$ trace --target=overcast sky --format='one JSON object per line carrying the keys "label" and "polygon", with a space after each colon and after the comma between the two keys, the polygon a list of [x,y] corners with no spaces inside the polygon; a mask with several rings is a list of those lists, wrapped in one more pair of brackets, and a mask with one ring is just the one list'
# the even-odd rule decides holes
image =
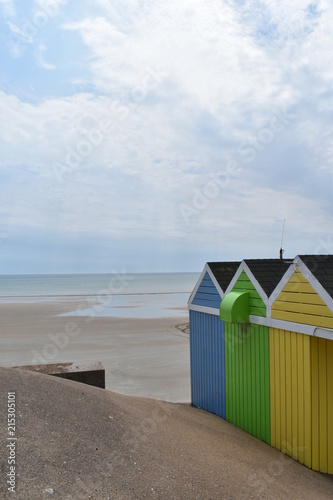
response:
{"label": "overcast sky", "polygon": [[333,253],[332,83],[333,79],[332,46],[333,7],[331,1],[285,0],[140,0],[91,1],[43,0],[28,1],[0,0],[1,23],[0,124],[0,273],[107,272],[116,268],[131,271],[200,271],[206,261],[235,260],[246,258],[278,257],[284,218],[286,222],[283,244],[286,258],[305,253]]}

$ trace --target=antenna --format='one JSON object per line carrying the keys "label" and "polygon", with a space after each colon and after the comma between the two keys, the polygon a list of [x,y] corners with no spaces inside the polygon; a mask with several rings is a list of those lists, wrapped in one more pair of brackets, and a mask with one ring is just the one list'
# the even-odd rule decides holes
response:
{"label": "antenna", "polygon": [[283,259],[283,255],[284,251],[283,246],[282,248],[284,235],[285,225],[286,219],[284,219],[283,222],[283,226],[281,242],[280,249],[280,259]]}

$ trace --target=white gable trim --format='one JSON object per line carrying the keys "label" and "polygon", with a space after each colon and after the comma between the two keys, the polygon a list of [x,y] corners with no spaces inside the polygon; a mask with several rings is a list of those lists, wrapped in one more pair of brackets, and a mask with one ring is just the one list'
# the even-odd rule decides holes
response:
{"label": "white gable trim", "polygon": [[193,300],[195,296],[203,278],[206,273],[207,269],[207,264],[205,264],[203,271],[202,271],[198,280],[188,300],[188,307],[189,307]]}
{"label": "white gable trim", "polygon": [[[213,273],[208,264],[209,263],[206,263],[202,272],[190,296],[188,302],[188,309],[192,303],[197,292],[206,273],[209,275],[212,281],[222,300],[224,293],[217,281]],[[214,310],[213,308],[210,309]]]}
{"label": "white gable trim", "polygon": [[290,279],[296,268],[295,267],[293,263],[291,263],[289,267],[272,293],[269,298],[267,308],[267,316],[271,317],[271,309],[272,305],[275,301],[280,293],[281,293],[283,289]]}
{"label": "white gable trim", "polygon": [[225,292],[225,294],[229,293],[232,290],[236,283],[241,273],[244,271],[256,289],[263,301],[264,301],[265,305],[267,305],[268,301],[268,297],[259,283],[244,260],[243,260],[240,265]]}
{"label": "white gable trim", "polygon": [[298,255],[294,260],[298,266],[299,270],[308,281],[317,293],[322,299],[331,311],[333,312],[333,299],[324,288],[314,275],[309,269],[306,265],[301,259]]}

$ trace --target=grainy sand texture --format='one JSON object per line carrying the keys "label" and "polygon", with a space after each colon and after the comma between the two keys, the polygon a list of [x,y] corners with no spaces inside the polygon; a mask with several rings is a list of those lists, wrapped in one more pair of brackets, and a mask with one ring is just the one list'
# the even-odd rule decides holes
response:
{"label": "grainy sand texture", "polygon": [[186,317],[164,318],[135,318],[99,317],[97,307],[96,313],[89,316],[61,316],[82,306],[79,300],[71,302],[61,301],[50,303],[46,302],[14,304],[0,304],[0,341],[1,345],[0,366],[8,367],[26,364],[57,363],[55,362],[101,361],[105,369],[106,377],[106,388],[122,394],[148,397],[177,402],[190,402],[190,379],[189,338]]}
{"label": "grainy sand texture", "polygon": [[121,395],[75,382],[21,370],[0,368],[0,386],[1,394],[0,421],[5,423],[7,416],[6,401],[7,391],[15,391],[17,423],[16,462],[17,483],[15,495],[7,491],[5,476],[8,467],[7,430],[5,425],[0,425],[1,467],[0,499],[106,500],[149,499],[174,500],[199,499],[270,499],[317,500],[331,499],[333,494],[333,477],[316,473],[218,417],[214,415],[187,405]]}

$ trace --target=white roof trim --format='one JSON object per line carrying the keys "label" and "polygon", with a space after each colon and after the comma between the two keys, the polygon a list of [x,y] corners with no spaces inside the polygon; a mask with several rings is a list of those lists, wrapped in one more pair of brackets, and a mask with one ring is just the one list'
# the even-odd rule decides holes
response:
{"label": "white roof trim", "polygon": [[304,334],[309,335],[314,335],[314,331],[316,327],[314,325],[310,325],[293,322],[286,321],[269,318],[269,325],[270,327]]}
{"label": "white roof trim", "polygon": [[294,260],[295,264],[296,264],[303,275],[308,281],[317,293],[322,299],[331,311],[333,312],[333,299],[328,293],[315,276],[301,259],[298,255]]}
{"label": "white roof trim", "polygon": [[191,311],[201,312],[204,313],[217,316],[220,316],[220,312],[219,309],[209,308],[211,307],[201,306],[192,304],[188,306],[188,309]]}
{"label": "white roof trim", "polygon": [[[315,335],[316,327],[312,325],[308,325],[294,322],[290,322],[282,320],[273,319],[269,317],[261,317],[252,315],[251,314],[249,318],[251,323],[279,329],[284,330],[291,331],[308,335]],[[333,339],[333,331],[331,337],[328,337]]]}
{"label": "white roof trim", "polygon": [[269,326],[269,318],[265,317],[256,316],[254,315],[250,315],[249,318],[249,322],[253,324],[256,324],[264,326]]}
{"label": "white roof trim", "polygon": [[267,305],[268,301],[268,297],[259,283],[244,260],[243,260],[237,270],[233,278],[229,284],[225,292],[225,294],[229,293],[232,290],[236,283],[242,271],[244,271],[256,289],[263,301],[264,301],[265,305]]}
{"label": "white roof trim", "polygon": [[206,263],[202,272],[190,296],[188,302],[188,308],[192,303],[194,298],[197,292],[206,273],[208,273],[222,300],[224,293],[217,281],[213,273],[208,264],[209,263]]}
{"label": "white roof trim", "polygon": [[325,338],[323,339],[333,340],[333,330],[329,330],[324,328],[318,328],[320,327],[316,328],[315,329],[313,335],[316,337]]}
{"label": "white roof trim", "polygon": [[291,263],[289,267],[283,276],[270,296],[268,300],[267,309],[267,316],[271,317],[271,309],[272,305],[275,301],[280,293],[281,293],[283,289],[290,279],[295,270],[293,263]]}

